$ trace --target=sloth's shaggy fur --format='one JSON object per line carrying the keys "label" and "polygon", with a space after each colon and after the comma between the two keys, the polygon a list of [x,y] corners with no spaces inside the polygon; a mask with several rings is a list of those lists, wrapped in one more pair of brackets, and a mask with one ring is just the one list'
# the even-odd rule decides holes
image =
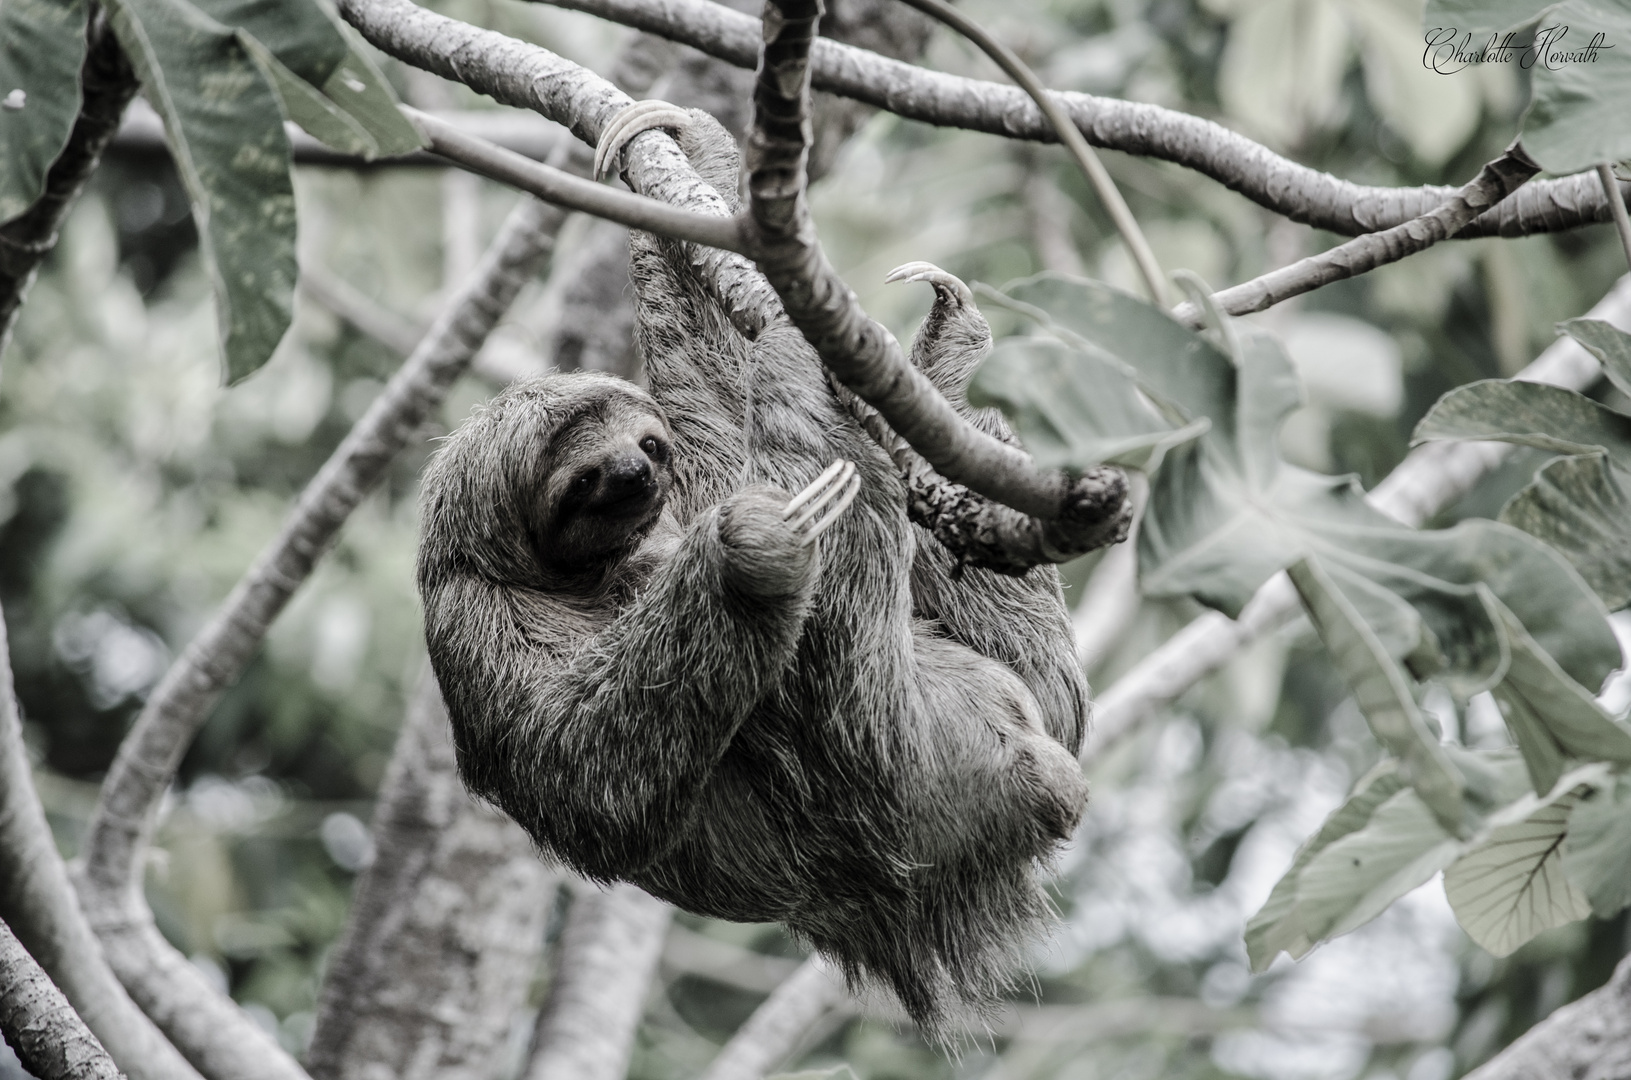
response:
{"label": "sloth's shaggy fur", "polygon": [[[637,236],[633,260],[638,336],[652,392],[603,375],[553,375],[508,388],[450,437],[427,473],[419,575],[431,657],[454,725],[460,768],[470,789],[503,807],[554,857],[596,881],[630,881],[691,912],[739,921],[780,921],[842,966],[853,982],[879,977],[927,1031],[942,1038],[1009,989],[1025,945],[1050,917],[1040,870],[1079,819],[1087,792],[1076,761],[1089,705],[1053,567],[1012,579],[972,568],[958,575],[948,553],[905,518],[903,488],[892,465],[835,398],[814,353],[792,327],[774,326],[751,345],[735,333],[666,241]],[[990,338],[978,313],[943,295],[914,346],[914,358],[961,408],[971,366]],[[864,487],[855,503],[813,547],[801,547],[778,511],[838,457],[856,462]],[[726,198],[734,196],[735,150],[722,130],[700,119],[685,138]],[[611,474],[638,476],[620,492],[606,493]]]}

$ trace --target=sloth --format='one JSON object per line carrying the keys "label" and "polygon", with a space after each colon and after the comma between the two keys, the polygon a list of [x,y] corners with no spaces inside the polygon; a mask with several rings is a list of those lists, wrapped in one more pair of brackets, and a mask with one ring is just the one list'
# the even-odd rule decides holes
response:
{"label": "sloth", "polygon": [[[1089,705],[1054,567],[1011,577],[965,566],[907,518],[902,479],[833,390],[814,351],[785,320],[748,342],[732,328],[673,242],[637,233],[631,243],[637,336],[650,392],[605,374],[552,374],[506,388],[448,438],[425,473],[418,573],[430,657],[447,705],[464,783],[522,824],[547,856],[598,882],[629,881],[691,913],[737,921],[776,921],[840,966],[854,988],[885,984],[928,1035],[946,1042],[1009,992],[1028,946],[1052,916],[1043,881],[1048,863],[1078,823],[1088,793],[1077,760]],[[921,263],[901,274],[935,286],[936,304],[913,344],[912,359],[971,421],[1010,440],[1000,416],[968,407],[966,383],[991,336],[961,281]],[[703,113],[676,134],[702,176],[735,202],[736,144]]]}

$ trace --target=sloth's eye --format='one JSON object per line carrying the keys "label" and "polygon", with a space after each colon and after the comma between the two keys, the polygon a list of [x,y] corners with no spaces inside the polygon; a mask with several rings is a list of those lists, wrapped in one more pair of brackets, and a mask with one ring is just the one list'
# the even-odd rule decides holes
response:
{"label": "sloth's eye", "polygon": [[656,456],[659,449],[659,444],[656,438],[652,436],[647,436],[641,440],[640,445],[641,450],[649,456]]}
{"label": "sloth's eye", "polygon": [[572,483],[571,489],[574,494],[587,494],[593,490],[596,482],[596,477],[594,473],[586,473],[576,478]]}

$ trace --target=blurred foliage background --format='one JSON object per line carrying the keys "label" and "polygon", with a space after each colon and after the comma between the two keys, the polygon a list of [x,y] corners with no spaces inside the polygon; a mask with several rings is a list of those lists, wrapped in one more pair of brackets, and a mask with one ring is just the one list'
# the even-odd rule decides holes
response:
{"label": "blurred foliage background", "polygon": [[[846,1060],[863,1080],[1198,1077],[1446,1079],[1481,1062],[1554,1008],[1601,984],[1630,944],[1624,916],[1555,930],[1499,962],[1468,943],[1433,882],[1357,933],[1260,977],[1248,976],[1240,933],[1293,852],[1379,752],[1317,643],[1288,631],[1263,642],[1089,767],[1095,799],[1057,882],[1063,922],[1021,1000],[1043,1007],[947,1059],[879,1016],[829,1025],[807,1050],[811,1067]],[[100,778],[146,692],[276,529],[289,503],[375,395],[399,358],[309,301],[271,364],[236,387],[221,389],[211,305],[184,196],[166,159],[126,155],[105,162],[34,289],[5,360],[0,396],[0,584],[28,735],[59,842],[71,854]],[[189,753],[165,819],[148,888],[164,932],[295,1051],[308,1039],[323,956],[343,923],[353,873],[370,857],[365,821],[423,656],[412,579],[418,473],[428,442],[364,505]],[[1149,101],[1217,119],[1304,163],[1357,182],[1394,185],[1463,182],[1510,140],[1524,95],[1509,67],[1439,76],[1423,69],[1415,0],[968,0],[964,8],[1024,54],[1051,86]],[[1412,425],[1442,392],[1471,379],[1513,374],[1553,339],[1555,321],[1583,313],[1626,267],[1609,227],[1554,236],[1454,243],[1290,303],[1261,318],[1287,340],[1310,399],[1283,434],[1287,454],[1303,465],[1377,481],[1403,457]],[[1046,267],[1134,284],[1110,225],[1060,151],[876,117],[862,129],[813,196],[827,250],[869,310],[904,337],[928,305],[927,291],[880,285],[889,267],[916,258],[993,285]],[[416,325],[495,228],[514,194],[430,168],[301,169],[301,257]],[[639,1080],[694,1076],[797,954],[780,930],[682,917],[648,1008],[632,1073]],[[1163,262],[1226,286],[1335,243],[1175,166],[1109,154],[1106,159]],[[445,0],[441,11],[535,41],[604,72],[625,32],[589,18],[503,0]],[[1190,604],[1148,602],[1089,671],[1102,688],[1200,610]],[[512,348],[542,349],[561,289],[541,277],[501,331]],[[1522,453],[1451,514],[1492,514],[1541,459]],[[684,960],[698,950],[762,953],[761,980],[702,978]],[[1438,705],[1445,729],[1471,746],[1507,737],[1494,712]],[[999,77],[963,42],[938,34],[925,62],[944,71]],[[391,69],[408,100],[480,109],[472,93]],[[439,420],[444,431],[493,388],[470,376]],[[1073,602],[1094,566],[1092,557],[1066,569]],[[558,260],[585,234],[579,222],[564,233]],[[466,211],[443,218],[457,188]]]}

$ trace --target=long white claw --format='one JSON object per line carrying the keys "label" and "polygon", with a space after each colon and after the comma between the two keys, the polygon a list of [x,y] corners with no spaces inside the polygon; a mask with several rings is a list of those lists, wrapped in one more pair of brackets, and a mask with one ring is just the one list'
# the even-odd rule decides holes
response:
{"label": "long white claw", "polygon": [[853,470],[853,465],[843,459],[836,460],[802,491],[791,499],[783,511],[784,520],[790,520],[796,512],[822,492],[847,467]]}
{"label": "long white claw", "polygon": [[827,528],[836,517],[853,499],[860,483],[855,467],[851,462],[839,459],[793,499],[783,513],[791,529],[801,534],[801,543],[806,545]]}
{"label": "long white claw", "polygon": [[838,519],[854,500],[860,491],[861,483],[860,478],[852,469],[843,485],[840,495],[836,502],[822,504],[826,508],[824,514],[804,528],[800,543],[804,546],[809,546]]}
{"label": "long white claw", "polygon": [[682,130],[692,122],[685,110],[659,99],[648,99],[635,102],[618,113],[605,128],[596,148],[593,167],[593,175],[598,181],[615,170],[622,150],[633,138],[646,131],[655,128]]}
{"label": "long white claw", "polygon": [[886,275],[885,283],[927,281],[940,292],[952,294],[960,304],[970,305],[974,302],[972,292],[962,280],[933,264],[925,261],[912,261],[897,267]]}

